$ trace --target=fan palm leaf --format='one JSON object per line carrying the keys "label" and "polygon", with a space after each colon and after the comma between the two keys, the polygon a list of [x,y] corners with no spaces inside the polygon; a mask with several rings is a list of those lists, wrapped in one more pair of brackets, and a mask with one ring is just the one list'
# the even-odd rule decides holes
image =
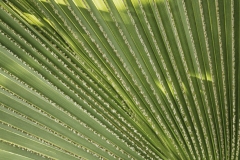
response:
{"label": "fan palm leaf", "polygon": [[239,32],[240,2],[235,0],[82,0],[0,0],[0,133],[0,159],[61,159],[65,160],[76,159],[180,159],[219,159],[238,160],[240,148],[240,79]]}

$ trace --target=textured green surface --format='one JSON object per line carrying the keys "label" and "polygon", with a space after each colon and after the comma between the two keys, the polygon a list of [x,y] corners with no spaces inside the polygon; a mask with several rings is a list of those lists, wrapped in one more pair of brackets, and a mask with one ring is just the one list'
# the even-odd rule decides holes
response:
{"label": "textured green surface", "polygon": [[240,156],[240,51],[239,30],[240,14],[239,10],[240,4],[239,0],[7,0],[0,0],[0,160],[55,159],[65,160],[76,159],[154,159],[175,159],[190,160],[194,159],[239,160]]}

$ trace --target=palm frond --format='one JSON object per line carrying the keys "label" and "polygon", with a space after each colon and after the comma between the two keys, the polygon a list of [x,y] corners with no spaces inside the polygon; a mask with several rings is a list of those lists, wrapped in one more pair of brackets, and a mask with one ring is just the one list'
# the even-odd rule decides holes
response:
{"label": "palm frond", "polygon": [[0,159],[117,159],[215,159],[238,160],[240,148],[240,59],[239,52],[240,14],[239,10],[240,4],[239,0],[81,0],[0,0],[0,133]]}

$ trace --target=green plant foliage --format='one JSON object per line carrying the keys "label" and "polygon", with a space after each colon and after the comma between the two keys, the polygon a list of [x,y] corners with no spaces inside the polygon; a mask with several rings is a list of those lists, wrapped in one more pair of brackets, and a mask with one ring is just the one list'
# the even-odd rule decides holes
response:
{"label": "green plant foliage", "polygon": [[235,0],[0,0],[0,159],[7,160],[50,159],[68,160],[77,159],[125,159],[148,159],[157,160],[162,159],[181,160],[208,159],[239,160],[240,144],[240,52],[239,48],[240,20],[240,0]]}

